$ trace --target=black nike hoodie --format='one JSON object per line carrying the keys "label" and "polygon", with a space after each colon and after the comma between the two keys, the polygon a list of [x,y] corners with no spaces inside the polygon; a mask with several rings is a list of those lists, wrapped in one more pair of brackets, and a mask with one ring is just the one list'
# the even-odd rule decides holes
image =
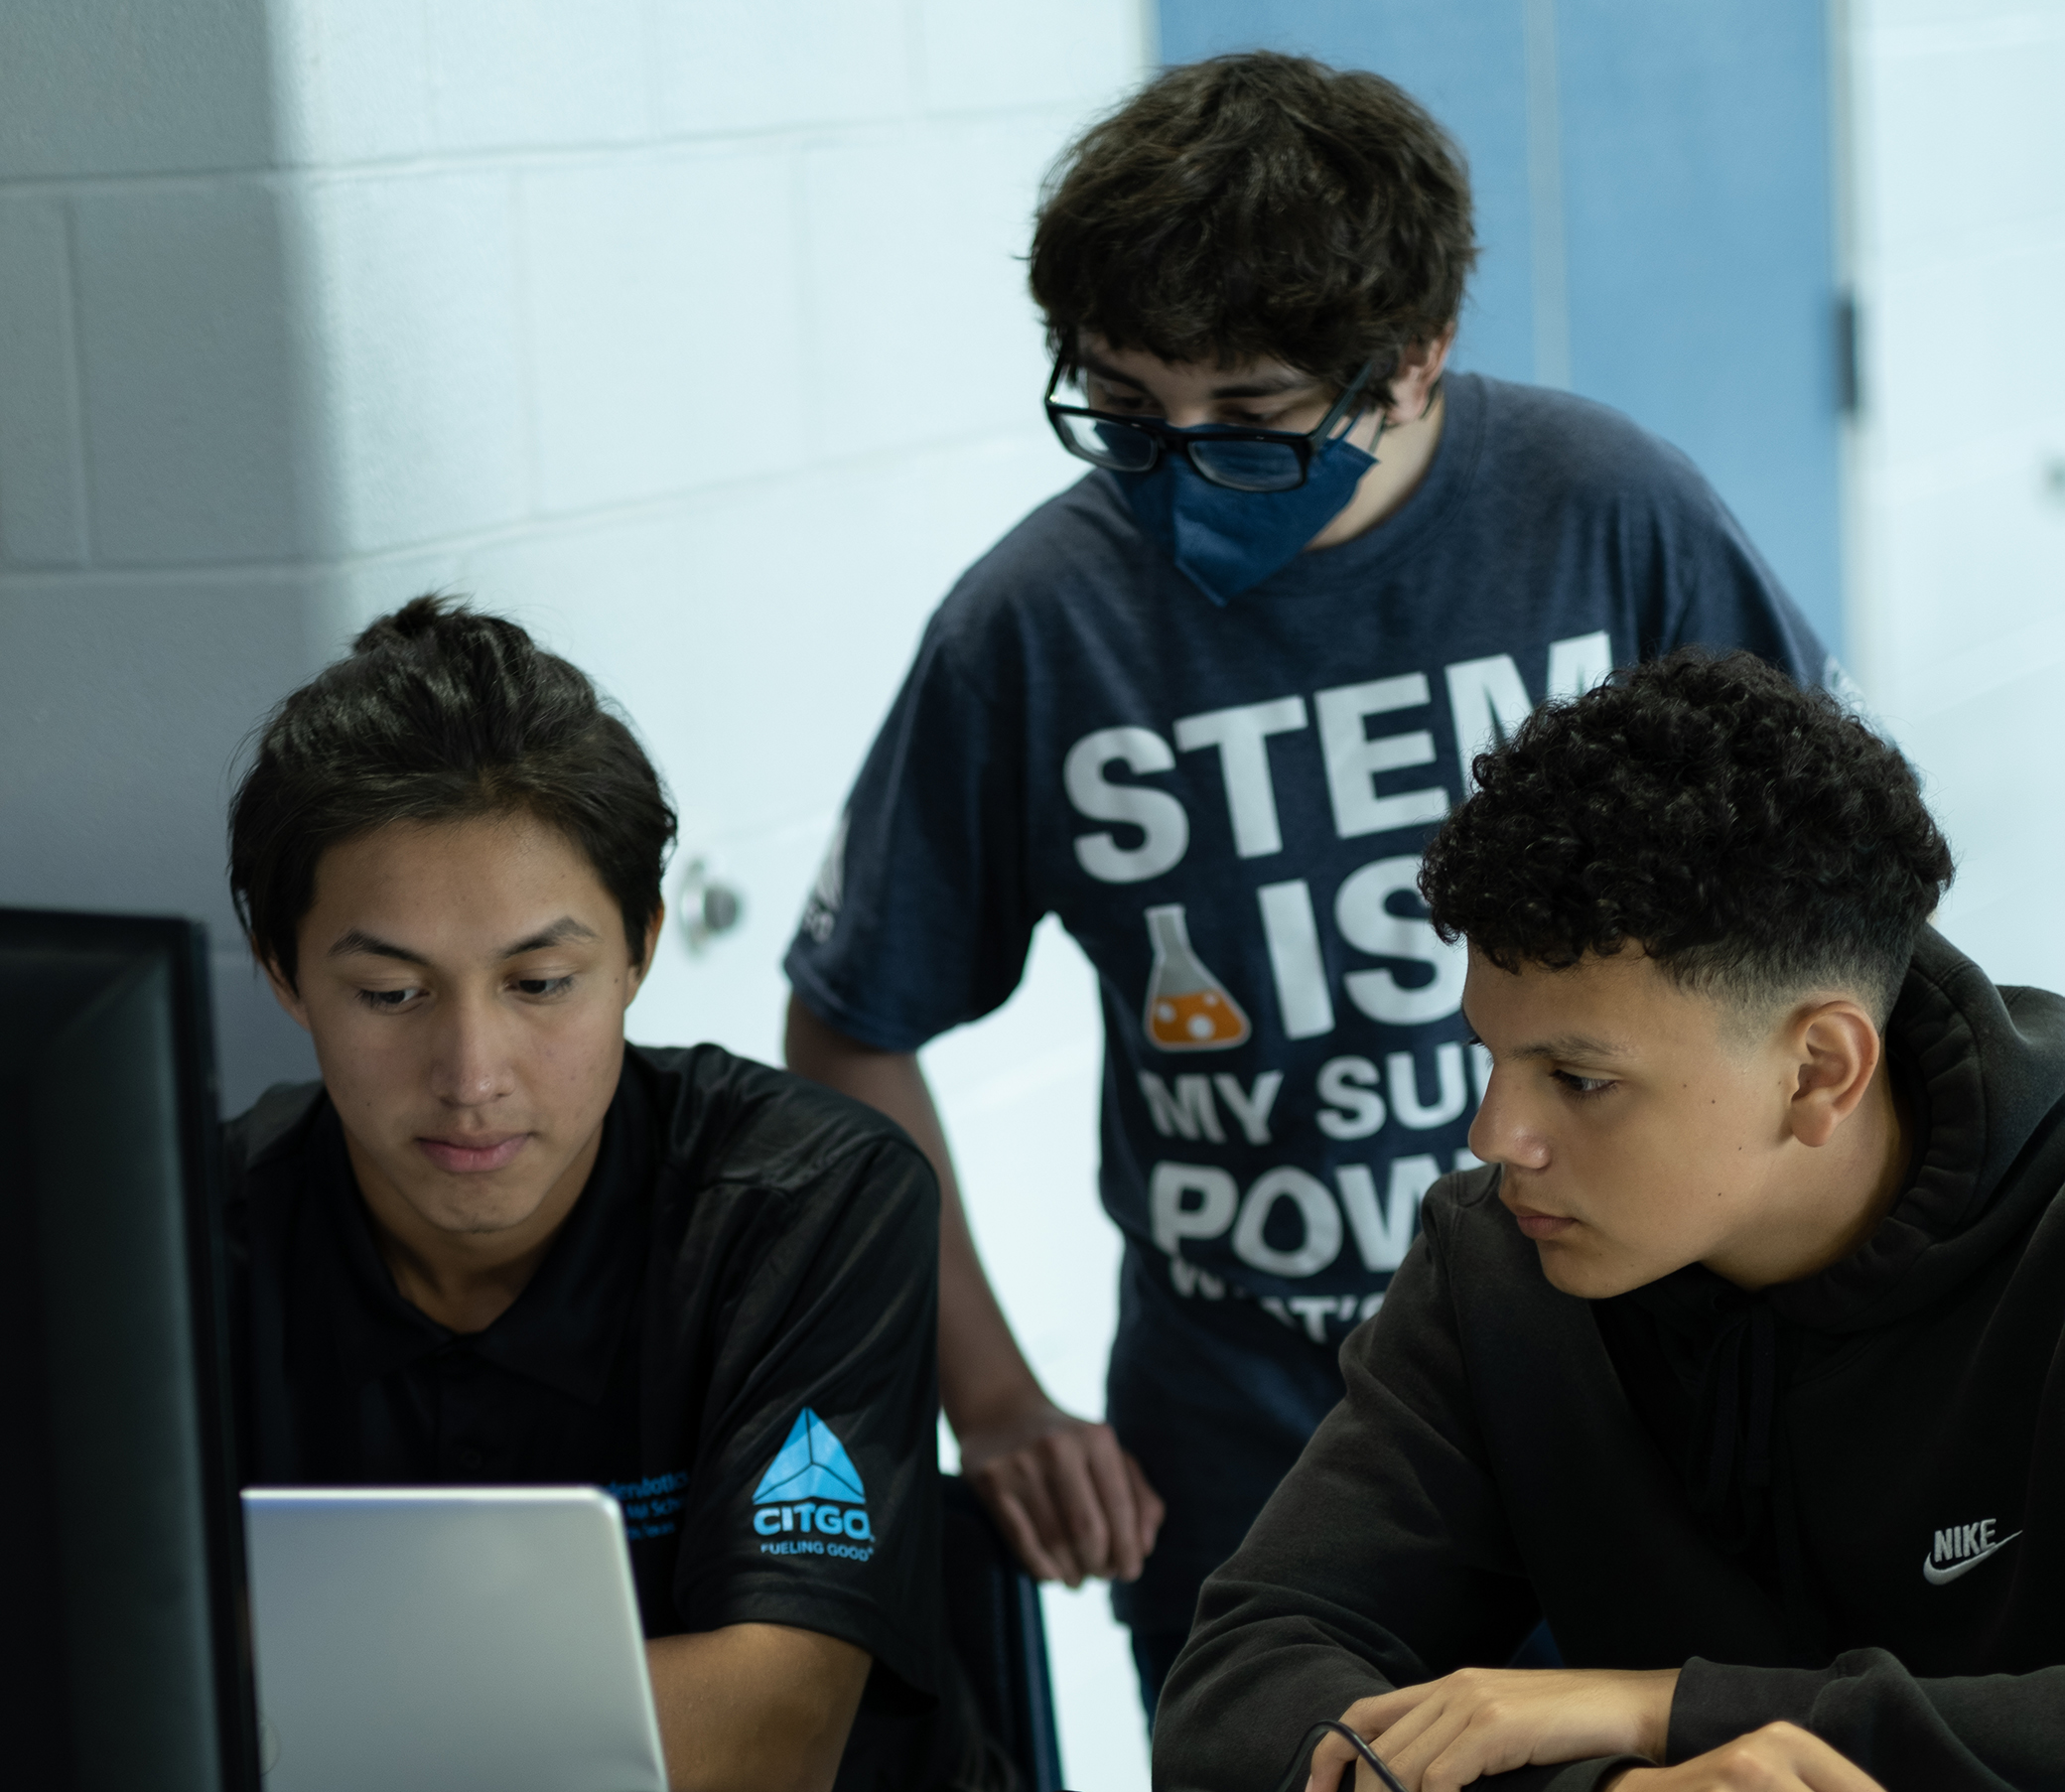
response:
{"label": "black nike hoodie", "polygon": [[[1561,1295],[1499,1200],[1495,1167],[1448,1176],[1429,1193],[1421,1232],[1380,1312],[1342,1346],[1346,1392],[1230,1561],[1209,1579],[1157,1714],[1154,1757],[1157,1788],[1265,1792],[1308,1725],[1373,1694],[1475,1664],[1500,1664],[1543,1616],[1572,1667],[1680,1668],[1666,1759],[1685,1760],[1778,1718],[1811,1728],[1895,1792],[2065,1788],[2065,999],[2037,990],[2001,989],[1933,931],[1924,934],[1888,1028],[1888,1057],[1918,1140],[1908,1187],[1859,1250],[1818,1275],[1750,1297],[1697,1266],[1608,1302]],[[1482,1783],[1585,1792],[1629,1758],[1526,1769]]]}

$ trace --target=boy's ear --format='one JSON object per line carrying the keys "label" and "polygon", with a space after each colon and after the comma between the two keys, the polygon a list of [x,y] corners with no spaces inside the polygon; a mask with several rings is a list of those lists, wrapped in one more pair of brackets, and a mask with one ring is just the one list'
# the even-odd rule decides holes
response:
{"label": "boy's ear", "polygon": [[665,903],[660,901],[647,925],[640,960],[629,967],[626,990],[626,1006],[633,1000],[650,970],[663,929],[666,913]]}
{"label": "boy's ear", "polygon": [[1813,1005],[1797,1014],[1790,1030],[1797,1062],[1797,1077],[1789,1105],[1789,1128],[1800,1143],[1817,1148],[1827,1144],[1863,1099],[1883,1055],[1883,1044],[1875,1022],[1855,1000],[1841,999]]}
{"label": "boy's ear", "polygon": [[1393,399],[1387,421],[1393,427],[1415,422],[1424,416],[1431,403],[1435,384],[1441,377],[1456,334],[1456,325],[1451,323],[1439,337],[1406,351],[1391,381]]}
{"label": "boy's ear", "polygon": [[258,962],[279,1005],[305,1031],[310,1031],[310,1021],[306,1002],[295,987],[287,979],[277,964],[269,957],[260,955]]}

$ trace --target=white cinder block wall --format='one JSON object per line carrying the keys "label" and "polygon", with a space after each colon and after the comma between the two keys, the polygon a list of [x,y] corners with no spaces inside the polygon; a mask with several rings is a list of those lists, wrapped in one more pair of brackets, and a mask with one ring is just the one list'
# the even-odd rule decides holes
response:
{"label": "white cinder block wall", "polygon": [[[596,676],[633,717],[677,795],[684,848],[741,891],[747,920],[697,959],[672,932],[633,1018],[633,1036],[777,1054],[782,947],[845,789],[932,607],[967,560],[1077,470],[1050,442],[1036,403],[1045,368],[1021,263],[1038,176],[1075,128],[1140,77],[1149,52],[1141,0],[18,0],[0,23],[0,901],[189,911],[215,930],[225,1100],[238,1107],[269,1080],[312,1073],[306,1048],[250,978],[221,888],[221,815],[239,743],[272,701],[338,651],[355,626],[422,589],[454,588],[518,617]],[[1096,1021],[1089,979],[1072,949],[1043,938],[1028,991],[1005,1015],[936,1051],[986,1249],[1050,1387],[1081,1410],[1100,1412],[1117,1249],[1092,1192]],[[1129,1663],[1100,1591],[1051,1599],[1056,1675],[1072,1784],[1145,1787],[1145,1753]]]}
{"label": "white cinder block wall", "polygon": [[2064,989],[2065,745],[2059,718],[2065,683],[2065,0],[1857,0],[1852,41],[1857,159],[1856,253],[1863,322],[1862,408],[1853,501],[1853,637],[1866,694],[1925,774],[1930,797],[1959,857],[1960,875],[1941,915],[1945,931],[1998,979]]}
{"label": "white cinder block wall", "polygon": [[218,1032],[226,1083],[243,1099],[274,1074],[308,1075],[313,1059],[252,980],[222,889],[222,827],[228,763],[242,734],[328,645],[310,575],[328,502],[302,374],[307,326],[292,299],[292,183],[278,174],[267,19],[262,0],[20,0],[0,12],[0,902],[181,911],[206,918],[217,942]]}

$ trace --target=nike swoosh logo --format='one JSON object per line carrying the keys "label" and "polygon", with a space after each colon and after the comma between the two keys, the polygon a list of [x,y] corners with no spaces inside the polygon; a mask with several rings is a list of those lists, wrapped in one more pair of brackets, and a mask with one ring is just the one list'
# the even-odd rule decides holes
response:
{"label": "nike swoosh logo", "polygon": [[2023,1533],[2018,1532],[1999,1540],[1984,1551],[1947,1567],[1937,1567],[1932,1556],[1924,1559],[1923,1573],[1926,1581],[1932,1585],[1944,1585],[1957,1579],[1979,1565]]}

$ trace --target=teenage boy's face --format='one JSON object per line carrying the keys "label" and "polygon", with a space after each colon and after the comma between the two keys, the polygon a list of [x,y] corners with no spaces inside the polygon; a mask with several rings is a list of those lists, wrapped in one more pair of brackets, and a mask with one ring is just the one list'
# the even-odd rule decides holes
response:
{"label": "teenage boy's face", "polygon": [[1801,1065],[1781,1026],[1767,1039],[1737,1037],[1734,1017],[1714,1000],[1675,987],[1639,949],[1630,947],[1611,957],[1589,956],[1566,971],[1531,965],[1507,974],[1471,948],[1463,1005],[1467,1021],[1493,1055],[1493,1071],[1468,1141],[1475,1156],[1504,1166],[1499,1196],[1537,1247],[1546,1276],[1559,1290],[1587,1299],[1609,1298],[1700,1261],[1726,1276],[1739,1263],[1757,1261],[1796,1205],[1785,1171]]}
{"label": "teenage boy's face", "polygon": [[327,1088],[341,1118],[361,1190],[382,1218],[398,1211],[406,1229],[454,1237],[519,1232],[545,1210],[571,1205],[592,1167],[604,1117],[618,1086],[623,1047],[623,1015],[642,974],[630,961],[620,909],[583,854],[563,834],[525,814],[441,824],[393,824],[328,850],[318,865],[314,903],[299,928],[299,992],[275,986],[285,1007],[311,1032]]}

